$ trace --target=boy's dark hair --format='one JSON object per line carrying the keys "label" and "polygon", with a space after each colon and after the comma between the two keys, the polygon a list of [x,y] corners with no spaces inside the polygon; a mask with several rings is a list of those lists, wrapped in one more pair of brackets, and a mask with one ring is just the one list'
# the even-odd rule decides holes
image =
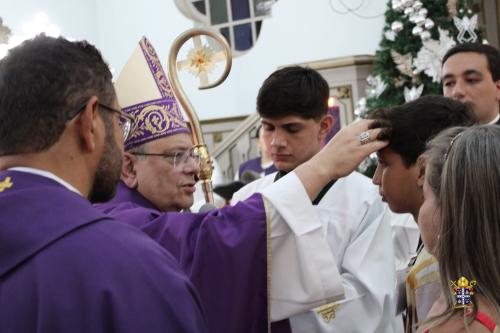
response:
{"label": "boy's dark hair", "polygon": [[452,99],[437,95],[427,95],[416,100],[396,107],[376,110],[370,116],[371,119],[376,119],[382,124],[389,126],[392,130],[386,135],[389,142],[389,147],[400,156],[407,167],[409,167],[415,163],[420,155],[425,151],[427,142],[444,129],[455,126],[471,126],[477,121],[470,104],[465,104]]}
{"label": "boy's dark hair", "polygon": [[459,53],[470,52],[478,53],[483,55],[487,58],[488,68],[491,74],[494,81],[500,80],[500,54],[498,50],[494,47],[490,45],[477,43],[465,43],[463,44],[459,44],[452,48],[448,50],[443,58],[442,63],[444,65],[448,58],[454,55]]}
{"label": "boy's dark hair", "polygon": [[328,108],[329,86],[325,79],[316,71],[306,67],[292,66],[280,69],[271,74],[264,82],[259,91],[257,98],[257,111],[261,117],[272,118],[294,115],[307,119],[319,119],[326,114]]}
{"label": "boy's dark hair", "polygon": [[[54,38],[40,35],[10,50],[7,56],[0,61],[0,155],[40,152],[50,147],[57,141],[64,130],[70,114],[74,114],[92,96],[96,96],[104,103],[110,105],[116,97],[111,80],[112,76],[100,53],[95,47],[84,41],[71,42],[63,38]],[[103,114],[104,121],[110,121],[111,118]]]}

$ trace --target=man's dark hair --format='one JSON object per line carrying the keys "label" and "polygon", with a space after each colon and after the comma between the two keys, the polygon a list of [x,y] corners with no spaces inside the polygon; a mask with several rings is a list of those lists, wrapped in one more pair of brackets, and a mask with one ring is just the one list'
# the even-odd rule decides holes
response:
{"label": "man's dark hair", "polygon": [[312,69],[297,66],[293,66],[280,69],[272,73],[264,82],[258,93],[257,100],[257,111],[261,117],[274,118],[293,115],[308,119],[319,119],[326,114],[328,108],[329,86],[325,79],[316,71]]}
{"label": "man's dark hair", "polygon": [[392,130],[386,135],[389,142],[389,147],[400,156],[407,167],[409,167],[415,163],[417,159],[425,150],[427,142],[444,129],[455,126],[471,126],[477,121],[470,104],[467,104],[441,96],[435,95],[427,95],[416,100],[396,107],[376,110],[370,116],[371,119],[376,119],[382,124],[389,126]]}
{"label": "man's dark hair", "polygon": [[[57,141],[64,130],[70,114],[75,114],[91,96],[97,96],[104,103],[109,105],[113,102],[115,95],[111,80],[112,76],[98,49],[85,41],[71,42],[63,38],[54,38],[40,35],[10,50],[7,56],[0,61],[0,155],[40,152],[49,148]],[[101,113],[105,121],[111,121],[106,112]]]}
{"label": "man's dark hair", "polygon": [[452,48],[448,50],[443,58],[442,63],[444,65],[448,58],[456,54],[460,53],[471,52],[478,53],[483,55],[487,58],[488,68],[491,74],[494,81],[500,80],[500,54],[498,50],[494,47],[490,45],[477,43],[465,43],[463,44],[459,44]]}

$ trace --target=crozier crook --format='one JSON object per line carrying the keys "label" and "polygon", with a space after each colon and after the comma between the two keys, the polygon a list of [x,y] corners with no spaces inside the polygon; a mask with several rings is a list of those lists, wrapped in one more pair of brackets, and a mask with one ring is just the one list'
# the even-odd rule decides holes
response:
{"label": "crozier crook", "polygon": [[[215,87],[222,83],[227,77],[231,68],[232,58],[230,47],[224,38],[219,34],[209,30],[203,29],[195,28],[186,31],[177,37],[170,50],[168,62],[168,76],[173,91],[176,97],[190,121],[191,129],[191,133],[194,145],[194,150],[200,157],[200,172],[199,177],[206,202],[213,204],[212,167],[208,150],[204,141],[198,117],[193,107],[182,88],[178,78],[177,69],[187,68],[200,79],[200,85],[198,89],[207,89]],[[225,68],[220,78],[212,83],[208,83],[208,72],[212,70],[216,61],[226,59]],[[195,46],[188,54],[188,59],[177,63],[177,57],[180,49],[189,38],[193,38]],[[222,48],[224,52],[215,52],[210,46],[206,45],[202,46],[200,37],[202,35],[210,37],[216,41]]]}

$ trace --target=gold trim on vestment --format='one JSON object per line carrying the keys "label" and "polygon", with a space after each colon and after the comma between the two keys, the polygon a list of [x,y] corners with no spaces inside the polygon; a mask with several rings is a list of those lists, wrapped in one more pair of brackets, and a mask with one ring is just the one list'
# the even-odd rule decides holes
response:
{"label": "gold trim on vestment", "polygon": [[[424,247],[418,254],[415,263],[411,268],[407,276],[406,281],[407,310],[406,313],[407,314],[405,326],[405,332],[410,333],[414,332],[415,324],[426,318],[417,318],[417,308],[415,291],[434,282],[440,282],[440,276],[437,259],[430,254]],[[416,276],[426,269],[435,265],[435,269],[429,271],[419,277]],[[423,259],[419,262],[422,257]]]}
{"label": "gold trim on vestment", "polygon": [[336,318],[336,312],[341,305],[335,302],[332,303],[330,303],[326,304],[314,309],[314,310],[318,316],[319,314],[327,324],[331,322],[332,320]]}
{"label": "gold trim on vestment", "polygon": [[431,282],[440,281],[440,275],[439,271],[432,271],[431,273],[427,274],[423,277],[419,279],[419,283],[415,285],[414,289],[418,289],[422,287],[424,285],[431,283]]}
{"label": "gold trim on vestment", "polygon": [[[419,287],[415,287],[416,284],[415,279],[416,281],[416,276],[418,273],[434,264],[438,263],[436,259],[434,257],[430,257],[420,262],[415,264],[411,269],[408,275],[407,280],[407,284],[409,284],[411,288],[415,289]],[[431,255],[426,252],[422,255]],[[420,287],[423,284],[419,284]]]}
{"label": "gold trim on vestment", "polygon": [[4,180],[0,182],[0,192],[2,192],[6,189],[10,188],[14,185],[13,184],[11,181],[11,177],[7,176]]}

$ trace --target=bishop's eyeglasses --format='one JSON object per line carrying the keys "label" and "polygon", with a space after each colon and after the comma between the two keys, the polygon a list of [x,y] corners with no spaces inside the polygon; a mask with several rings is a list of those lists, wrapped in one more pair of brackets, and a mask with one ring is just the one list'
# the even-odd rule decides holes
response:
{"label": "bishop's eyeglasses", "polygon": [[161,157],[165,159],[175,168],[181,168],[187,164],[192,159],[198,166],[200,162],[200,155],[196,152],[194,148],[191,149],[169,153],[149,153],[135,152],[131,152],[131,154],[139,156],[146,156]]}
{"label": "bishop's eyeglasses", "polygon": [[[122,131],[124,140],[125,141],[128,139],[134,128],[135,120],[132,116],[122,111],[106,105],[102,103],[98,102],[99,107],[111,112],[117,113],[119,116],[119,125]],[[66,119],[70,120],[77,116],[81,112],[86,108],[87,102],[85,102],[81,107],[76,110],[76,112],[70,113]]]}

